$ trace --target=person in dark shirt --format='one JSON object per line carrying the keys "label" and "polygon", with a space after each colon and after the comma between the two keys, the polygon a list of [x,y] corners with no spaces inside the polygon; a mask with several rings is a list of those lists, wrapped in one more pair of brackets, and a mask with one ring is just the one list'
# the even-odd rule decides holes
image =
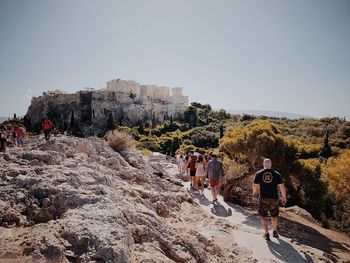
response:
{"label": "person in dark shirt", "polygon": [[281,193],[281,202],[283,206],[286,204],[286,192],[282,177],[278,172],[272,169],[272,163],[270,159],[265,159],[263,163],[264,168],[256,173],[253,185],[253,195],[256,196],[260,195],[259,198],[259,209],[258,211],[261,218],[261,222],[264,228],[264,237],[266,240],[270,240],[270,237],[268,229],[268,215],[271,214],[271,219],[273,230],[273,236],[278,239],[279,235],[277,229],[278,222],[279,208],[279,199],[278,188]]}

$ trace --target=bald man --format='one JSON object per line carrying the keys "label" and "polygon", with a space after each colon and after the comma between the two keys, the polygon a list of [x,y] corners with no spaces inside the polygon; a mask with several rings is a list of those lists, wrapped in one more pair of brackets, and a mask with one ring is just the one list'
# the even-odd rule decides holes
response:
{"label": "bald man", "polygon": [[280,190],[281,196],[281,202],[284,207],[286,203],[286,190],[283,182],[282,177],[278,172],[272,169],[272,163],[270,159],[265,159],[263,162],[264,169],[261,170],[256,173],[253,185],[253,196],[259,196],[259,208],[258,212],[261,218],[261,222],[265,232],[264,237],[268,242],[270,239],[268,228],[268,217],[270,214],[272,223],[273,233],[273,237],[280,238],[277,230],[279,210],[279,196],[278,189]]}

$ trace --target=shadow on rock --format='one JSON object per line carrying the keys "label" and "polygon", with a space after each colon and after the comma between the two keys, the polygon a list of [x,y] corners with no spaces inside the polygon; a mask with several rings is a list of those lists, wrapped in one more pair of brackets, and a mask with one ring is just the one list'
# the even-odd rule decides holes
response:
{"label": "shadow on rock", "polygon": [[334,250],[338,250],[347,251],[347,249],[339,243],[332,240],[315,229],[306,225],[293,221],[283,217],[279,218],[279,226],[280,224],[279,230],[280,234],[286,237],[291,239],[291,241],[299,244],[303,244],[323,251],[327,254],[326,256],[334,262],[337,262],[338,257],[333,253]]}
{"label": "shadow on rock", "polygon": [[278,239],[277,243],[271,241],[267,242],[268,247],[271,252],[275,257],[284,262],[296,262],[294,263],[301,262],[314,262],[312,261],[308,261],[300,255],[298,251],[296,251],[294,247],[289,244],[281,239]]}
{"label": "shadow on rock", "polygon": [[198,200],[199,204],[206,206],[209,206],[211,203],[205,195],[202,195],[195,192],[194,191],[193,189],[189,189],[187,190],[190,195],[195,199]]}
{"label": "shadow on rock", "polygon": [[246,211],[246,210],[242,208],[238,205],[230,203],[227,203],[227,205],[234,209],[236,213],[237,212],[243,214],[246,218],[242,223],[255,228],[260,229],[262,228],[259,217],[251,213]]}
{"label": "shadow on rock", "polygon": [[228,217],[232,215],[232,211],[229,207],[227,210],[224,206],[219,203],[216,204],[218,205],[214,205],[211,209],[211,212],[217,216],[220,217]]}

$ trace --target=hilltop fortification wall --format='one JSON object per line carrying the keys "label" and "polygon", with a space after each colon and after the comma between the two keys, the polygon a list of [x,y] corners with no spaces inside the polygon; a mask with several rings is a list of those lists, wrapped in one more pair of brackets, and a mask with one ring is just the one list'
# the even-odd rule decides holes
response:
{"label": "hilltop fortification wall", "polygon": [[161,87],[154,85],[141,85],[134,81],[127,81],[118,79],[109,81],[104,89],[98,90],[87,90],[81,91],[71,94],[58,90],[46,92],[41,96],[33,98],[26,114],[26,119],[29,125],[29,130],[39,130],[42,119],[46,116],[53,120],[57,128],[61,130],[70,129],[72,118],[77,123],[82,126],[86,133],[90,134],[97,133],[102,133],[106,128],[108,118],[112,116],[114,121],[118,124],[125,125],[134,125],[138,123],[147,121],[155,117],[158,121],[162,121],[165,115],[170,116],[175,116],[182,115],[189,103],[188,97],[183,95],[183,89],[178,87],[176,88]]}

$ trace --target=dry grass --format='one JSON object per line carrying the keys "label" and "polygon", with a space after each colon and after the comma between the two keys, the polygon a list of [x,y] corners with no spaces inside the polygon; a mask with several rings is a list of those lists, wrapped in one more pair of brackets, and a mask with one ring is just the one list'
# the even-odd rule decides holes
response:
{"label": "dry grass", "polygon": [[151,157],[153,153],[153,152],[147,149],[142,149],[141,152],[142,155],[147,157]]}
{"label": "dry grass", "polygon": [[118,152],[122,152],[121,151],[130,149],[134,147],[134,141],[133,137],[129,134],[125,132],[122,132],[115,130],[114,131],[110,131],[106,134],[106,138],[108,142],[108,143],[112,149]]}

